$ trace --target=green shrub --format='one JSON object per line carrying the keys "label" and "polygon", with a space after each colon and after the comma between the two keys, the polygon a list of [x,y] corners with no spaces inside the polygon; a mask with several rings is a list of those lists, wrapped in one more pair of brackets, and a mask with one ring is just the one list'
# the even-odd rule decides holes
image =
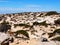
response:
{"label": "green shrub", "polygon": [[55,15],[59,14],[55,11],[49,11],[51,12],[46,12],[48,13],[44,16],[48,16],[56,14]]}
{"label": "green shrub", "polygon": [[33,25],[39,25],[41,23],[35,22],[34,21]]}
{"label": "green shrub", "polygon": [[56,30],[52,32],[54,33],[48,33],[49,37],[49,38],[56,35],[56,34],[60,34],[60,29],[56,29]]}
{"label": "green shrub", "polygon": [[33,25],[40,25],[47,26],[47,24],[45,20],[44,22],[38,23],[39,22],[34,22]]}
{"label": "green shrub", "polygon": [[56,25],[58,24],[59,25],[60,23],[60,19],[58,19],[54,21]]}
{"label": "green shrub", "polygon": [[11,29],[11,25],[9,25],[9,23],[5,21],[1,23],[0,26],[0,32],[7,32],[9,28],[10,29]]}
{"label": "green shrub", "polygon": [[30,25],[24,24],[14,24],[15,28],[17,26],[24,26],[27,27],[25,28],[30,27]]}
{"label": "green shrub", "polygon": [[0,24],[9,24],[9,22],[4,21]]}
{"label": "green shrub", "polygon": [[60,34],[60,29],[56,29],[53,33],[55,33],[56,35],[56,33]]}
{"label": "green shrub", "polygon": [[60,41],[60,37],[55,37],[57,38],[50,39],[56,41]]}
{"label": "green shrub", "polygon": [[42,12],[38,17],[40,17],[44,14]]}
{"label": "green shrub", "polygon": [[18,34],[22,34],[28,38],[29,38],[29,33],[28,35],[27,31],[23,30],[20,30],[15,32],[18,36]]}
{"label": "green shrub", "polygon": [[42,22],[41,21],[40,25],[47,26],[47,25],[46,21]]}
{"label": "green shrub", "polygon": [[48,33],[49,37],[47,38],[53,37],[51,36],[55,36],[55,34],[53,33]]}

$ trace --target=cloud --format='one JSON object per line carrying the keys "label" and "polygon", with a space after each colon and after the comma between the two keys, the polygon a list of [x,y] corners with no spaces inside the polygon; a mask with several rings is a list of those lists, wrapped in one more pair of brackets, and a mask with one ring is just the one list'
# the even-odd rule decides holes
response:
{"label": "cloud", "polygon": [[16,7],[18,8],[14,7],[13,8],[11,7],[0,7],[0,13],[11,13],[24,12],[36,12],[47,11],[51,11],[55,10],[58,11],[54,8],[49,6],[47,7],[48,6],[36,5],[26,5],[23,7]]}
{"label": "cloud", "polygon": [[26,8],[31,7],[33,8],[34,7],[40,7],[40,5],[27,5],[24,7],[28,7]]}

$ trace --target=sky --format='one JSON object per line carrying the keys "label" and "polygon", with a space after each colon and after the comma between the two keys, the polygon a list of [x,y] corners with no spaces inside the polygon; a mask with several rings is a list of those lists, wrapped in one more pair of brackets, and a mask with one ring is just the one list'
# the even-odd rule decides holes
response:
{"label": "sky", "polygon": [[39,12],[46,11],[44,12],[49,11],[55,11],[60,12],[60,0],[0,0],[0,13],[3,13],[1,14],[6,13],[12,13],[25,12]]}

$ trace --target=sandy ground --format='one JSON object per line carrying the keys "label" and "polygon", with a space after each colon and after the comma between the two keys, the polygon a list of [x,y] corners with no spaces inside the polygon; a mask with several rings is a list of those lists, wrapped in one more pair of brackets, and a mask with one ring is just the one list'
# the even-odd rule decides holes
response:
{"label": "sandy ground", "polygon": [[37,45],[37,40],[36,39],[24,40],[18,40],[14,39],[16,40],[12,43],[9,44],[12,45]]}
{"label": "sandy ground", "polygon": [[29,40],[20,40],[19,43],[17,39],[17,42],[15,39],[14,43],[10,43],[10,45],[60,45],[60,42],[56,41],[57,42],[52,41],[48,42],[42,42],[37,39],[31,39]]}

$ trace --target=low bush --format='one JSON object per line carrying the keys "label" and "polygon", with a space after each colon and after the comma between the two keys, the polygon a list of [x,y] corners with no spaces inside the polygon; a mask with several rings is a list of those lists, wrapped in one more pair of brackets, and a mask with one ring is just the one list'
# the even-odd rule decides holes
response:
{"label": "low bush", "polygon": [[33,25],[40,25],[47,26],[47,24],[45,20],[44,22],[38,23],[39,22],[34,22]]}
{"label": "low bush", "polygon": [[59,14],[55,11],[49,11],[51,12],[46,12],[48,13],[44,16],[56,15]]}
{"label": "low bush", "polygon": [[39,25],[41,23],[35,22],[34,21],[33,25]]}
{"label": "low bush", "polygon": [[56,29],[53,33],[55,33],[56,35],[56,33],[60,34],[60,29]]}
{"label": "low bush", "polygon": [[11,25],[9,25],[9,23],[4,21],[4,22],[0,24],[0,32],[7,32],[9,28],[10,29],[11,29]]}
{"label": "low bush", "polygon": [[29,38],[29,33],[28,35],[27,31],[23,30],[20,30],[13,33],[16,33],[18,36],[18,34],[22,34],[28,38]]}
{"label": "low bush", "polygon": [[42,22],[41,21],[40,25],[47,26],[47,25],[46,21]]}
{"label": "low bush", "polygon": [[56,30],[52,32],[54,33],[48,33],[49,37],[49,38],[56,35],[56,34],[60,34],[60,29],[56,29]]}
{"label": "low bush", "polygon": [[56,41],[60,41],[60,37],[55,37],[57,38],[50,39]]}
{"label": "low bush", "polygon": [[24,24],[14,24],[15,28],[17,26],[24,26],[27,27],[25,28],[30,27],[30,25]]}
{"label": "low bush", "polygon": [[59,25],[60,23],[60,19],[58,19],[54,21],[56,25],[58,24]]}
{"label": "low bush", "polygon": [[53,33],[48,33],[49,37],[48,38],[55,36],[55,34]]}

